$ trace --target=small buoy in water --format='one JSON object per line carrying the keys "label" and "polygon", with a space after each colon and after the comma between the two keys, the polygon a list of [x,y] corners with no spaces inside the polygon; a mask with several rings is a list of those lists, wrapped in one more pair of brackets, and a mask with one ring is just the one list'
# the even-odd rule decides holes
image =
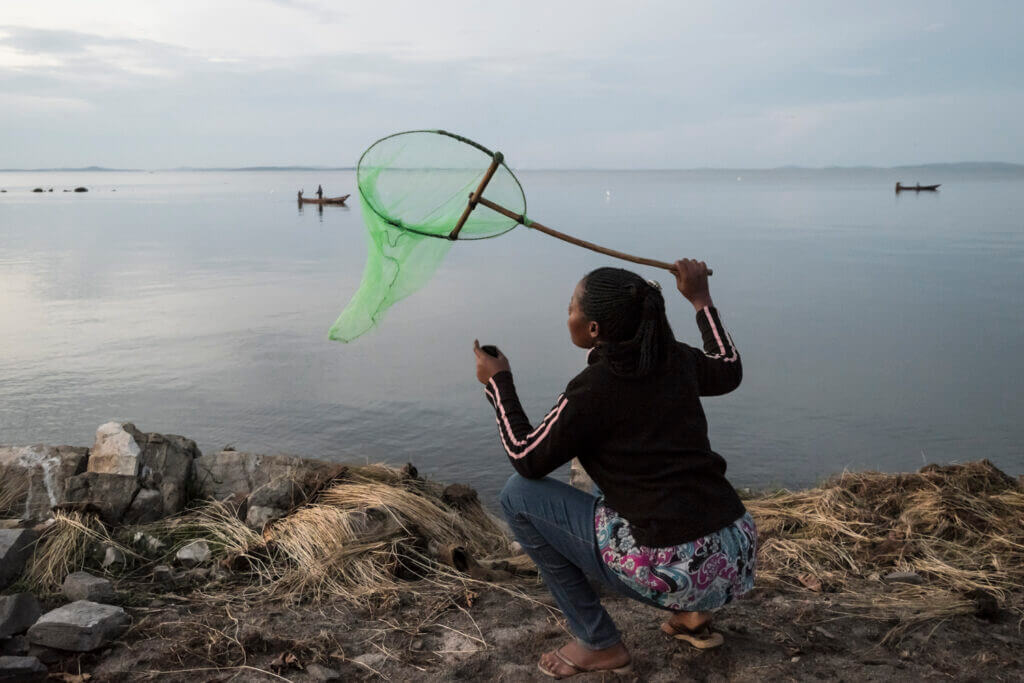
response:
{"label": "small buoy in water", "polygon": [[737,179],[737,181],[742,181],[742,176],[738,176]]}
{"label": "small buoy in water", "polygon": [[612,194],[610,190],[606,190],[606,200],[610,200]]}

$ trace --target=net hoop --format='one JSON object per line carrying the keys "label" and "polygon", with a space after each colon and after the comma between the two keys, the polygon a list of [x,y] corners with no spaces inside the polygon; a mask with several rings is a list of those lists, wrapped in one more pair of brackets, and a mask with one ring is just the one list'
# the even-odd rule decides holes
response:
{"label": "net hoop", "polygon": [[[367,197],[360,179],[365,158],[380,144],[396,137],[411,134],[434,134],[447,137],[475,148],[493,160],[495,152],[472,140],[448,131],[437,129],[415,129],[390,134],[377,140],[366,149],[360,157],[356,169],[357,188],[363,203],[373,214],[389,225],[407,232],[427,237],[449,239],[446,234],[439,234],[423,231],[407,225],[376,209],[371,198]],[[525,217],[526,213],[526,198],[521,183],[503,159],[499,165],[514,182],[521,198],[522,209],[519,213]],[[512,222],[506,229],[486,235],[459,234],[456,241],[489,239],[503,235],[516,227],[518,223]],[[485,207],[478,207],[474,211],[491,211]],[[467,193],[466,202],[470,199]],[[483,196],[487,194],[485,189]]]}

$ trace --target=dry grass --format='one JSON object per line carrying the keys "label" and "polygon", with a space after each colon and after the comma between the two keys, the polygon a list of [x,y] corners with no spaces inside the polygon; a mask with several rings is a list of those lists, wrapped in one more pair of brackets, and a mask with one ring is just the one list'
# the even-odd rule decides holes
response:
{"label": "dry grass", "polygon": [[[1024,488],[985,460],[963,465],[929,466],[914,474],[844,473],[818,488],[797,492],[782,492],[744,502],[758,523],[760,538],[758,577],[761,582],[801,585],[800,577],[813,576],[829,590],[838,591],[835,601],[839,609],[909,623],[975,611],[975,603],[963,594],[980,590],[1004,602],[1024,581]],[[865,591],[847,592],[848,585],[857,580],[877,582],[891,571],[914,571],[926,581],[923,586],[900,586],[880,595]]]}
{"label": "dry grass", "polygon": [[432,590],[463,590],[463,578],[458,572],[446,572],[431,553],[432,548],[459,546],[476,558],[507,558],[510,554],[508,536],[476,499],[461,500],[457,506],[445,502],[441,485],[412,476],[406,471],[379,465],[351,467],[345,477],[290,514],[267,525],[261,534],[250,529],[228,508],[219,503],[211,503],[144,528],[149,533],[172,542],[168,555],[192,539],[205,538],[215,558],[236,570],[236,578],[245,582],[243,592],[250,597],[260,594],[277,599],[314,600],[336,597],[355,603],[387,602],[402,588],[405,581],[430,575],[433,581],[419,584]]}
{"label": "dry grass", "polygon": [[84,569],[89,562],[91,550],[98,544],[107,544],[124,553],[126,558],[135,555],[130,550],[114,541],[96,516],[72,511],[56,511],[52,522],[45,528],[37,542],[37,546],[24,571],[24,579],[30,587],[45,592],[59,591],[64,580],[68,574]]}
{"label": "dry grass", "polygon": [[8,478],[0,481],[0,518],[13,517],[20,517],[27,498],[28,490],[28,478],[19,478],[15,480],[12,476]]}

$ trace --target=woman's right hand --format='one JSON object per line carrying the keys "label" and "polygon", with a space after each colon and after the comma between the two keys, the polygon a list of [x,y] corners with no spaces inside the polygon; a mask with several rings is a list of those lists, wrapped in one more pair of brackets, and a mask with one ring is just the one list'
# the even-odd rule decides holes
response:
{"label": "woman's right hand", "polygon": [[697,311],[713,305],[708,286],[708,268],[704,262],[691,259],[683,259],[675,262],[672,271],[676,277],[677,287],[681,294],[690,301]]}

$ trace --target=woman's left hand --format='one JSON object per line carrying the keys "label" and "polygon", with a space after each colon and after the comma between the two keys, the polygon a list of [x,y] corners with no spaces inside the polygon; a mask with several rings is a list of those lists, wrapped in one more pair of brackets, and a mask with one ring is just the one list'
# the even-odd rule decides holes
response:
{"label": "woman's left hand", "polygon": [[477,379],[483,384],[487,384],[492,377],[499,372],[504,371],[510,371],[510,365],[508,360],[499,349],[497,357],[492,356],[482,349],[478,340],[474,340],[473,350],[476,357],[476,369]]}

